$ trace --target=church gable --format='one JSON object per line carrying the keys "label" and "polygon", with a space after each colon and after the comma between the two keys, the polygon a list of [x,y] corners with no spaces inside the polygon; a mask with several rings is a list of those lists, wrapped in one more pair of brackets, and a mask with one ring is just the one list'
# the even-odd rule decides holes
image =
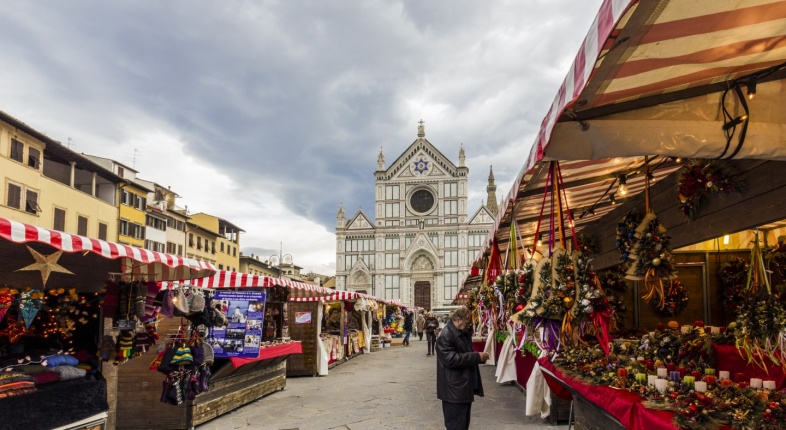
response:
{"label": "church gable", "polygon": [[492,224],[495,220],[494,218],[485,206],[481,206],[481,208],[474,214],[469,223],[470,225],[487,224]]}
{"label": "church gable", "polygon": [[424,138],[417,138],[385,172],[385,179],[400,178],[410,178],[425,177],[432,178],[441,176],[452,177],[458,177],[458,168],[434,146]]}
{"label": "church gable", "polygon": [[348,224],[346,228],[347,230],[370,229],[374,228],[373,224],[365,215],[362,210],[358,212]]}

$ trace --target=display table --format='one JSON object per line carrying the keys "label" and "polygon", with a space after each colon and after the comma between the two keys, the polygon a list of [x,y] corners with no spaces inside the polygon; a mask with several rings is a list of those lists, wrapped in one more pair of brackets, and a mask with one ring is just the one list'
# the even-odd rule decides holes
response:
{"label": "display table", "polygon": [[625,390],[602,386],[590,385],[567,377],[549,361],[546,356],[538,360],[547,383],[554,394],[564,398],[568,396],[573,398],[574,416],[578,427],[585,429],[611,430],[618,429],[676,430],[673,421],[674,415],[671,411],[656,410],[645,408],[640,395]]}
{"label": "display table", "polygon": [[786,388],[786,375],[781,367],[776,365],[769,365],[766,371],[760,367],[754,364],[748,364],[748,360],[742,356],[736,346],[731,345],[713,344],[713,351],[715,355],[715,367],[719,370],[729,371],[733,378],[734,374],[741,373],[745,375],[745,380],[752,378],[760,378],[764,380],[774,380],[778,390]]}
{"label": "display table", "polygon": [[260,348],[258,357],[254,358],[246,358],[234,357],[228,358],[235,369],[241,366],[263,360],[278,357],[285,355],[298,354],[302,354],[302,346],[301,342],[294,341],[289,343],[282,344],[268,347]]}

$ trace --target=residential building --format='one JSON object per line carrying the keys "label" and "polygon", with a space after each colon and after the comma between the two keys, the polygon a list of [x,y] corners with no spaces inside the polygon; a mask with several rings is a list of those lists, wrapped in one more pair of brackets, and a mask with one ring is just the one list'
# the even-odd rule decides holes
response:
{"label": "residential building", "polygon": [[[384,155],[380,149],[375,177],[375,217],[371,218],[361,208],[348,220],[342,205],[338,210],[336,233],[336,289],[363,292],[387,299],[400,299],[403,303],[438,311],[447,309],[468,273],[473,260],[493,224],[494,216],[487,206],[482,204],[472,215],[468,216],[467,187],[469,170],[465,163],[465,152],[463,146],[459,149],[459,165],[455,165],[425,138],[424,124],[420,121],[417,138],[390,166],[386,167]],[[489,202],[497,203],[491,171],[487,189]]]}
{"label": "residential building", "polygon": [[189,219],[186,209],[176,206],[176,199],[181,197],[168,187],[164,187],[154,182],[137,178],[137,181],[153,191],[148,193],[147,202],[146,234],[145,247],[152,250],[163,247],[166,253],[185,257],[187,244],[186,229],[186,223]]}
{"label": "residential building", "polygon": [[239,272],[260,276],[278,277],[279,273],[277,267],[271,266],[269,262],[260,260],[258,255],[251,254],[250,256],[240,253]]}
{"label": "residential building", "polygon": [[205,261],[213,264],[221,270],[226,270],[226,267],[218,265],[215,244],[218,239],[218,232],[205,228],[193,221],[187,221],[186,226],[187,245],[186,248],[186,257],[201,261]]}
{"label": "residential building", "polygon": [[73,151],[10,115],[0,111],[0,168],[2,183],[0,194],[0,216],[20,222],[79,235],[111,241],[117,241],[118,222],[117,193],[120,186],[126,186],[127,182],[112,171]]}
{"label": "residential building", "polygon": [[[215,235],[209,243],[205,243],[205,248],[210,247],[210,255],[212,255],[219,270],[238,272],[240,267],[240,233],[245,231],[225,219],[203,213],[191,214],[189,225],[194,225],[205,231]],[[200,236],[194,236],[199,240]],[[191,232],[187,228],[187,233]],[[207,239],[206,236],[201,239]]]}
{"label": "residential building", "polygon": [[84,156],[120,177],[126,180],[118,189],[116,200],[119,218],[118,223],[118,242],[142,248],[145,246],[145,228],[147,216],[147,193],[154,191],[136,180],[137,171],[130,167],[114,160],[93,155],[83,154]]}

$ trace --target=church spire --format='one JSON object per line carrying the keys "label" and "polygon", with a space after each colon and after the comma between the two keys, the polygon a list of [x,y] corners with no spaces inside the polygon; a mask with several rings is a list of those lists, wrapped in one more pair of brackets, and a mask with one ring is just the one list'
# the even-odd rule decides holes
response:
{"label": "church spire", "polygon": [[424,122],[422,119],[418,122],[418,134],[417,134],[419,138],[425,137]]}
{"label": "church spire", "polygon": [[459,153],[459,167],[465,167],[465,152],[463,147],[463,143],[461,143]]}
{"label": "church spire", "polygon": [[337,213],[337,228],[344,228],[346,225],[346,216],[345,211],[343,205],[343,203],[341,203]]}
{"label": "church spire", "polygon": [[487,200],[487,209],[495,218],[498,214],[499,209],[497,205],[496,192],[496,186],[494,180],[493,170],[493,166],[490,166],[490,171],[488,179],[487,191],[488,195]]}
{"label": "church spire", "polygon": [[378,166],[377,170],[380,171],[384,171],[385,169],[385,160],[384,155],[381,146],[379,151],[378,158]]}

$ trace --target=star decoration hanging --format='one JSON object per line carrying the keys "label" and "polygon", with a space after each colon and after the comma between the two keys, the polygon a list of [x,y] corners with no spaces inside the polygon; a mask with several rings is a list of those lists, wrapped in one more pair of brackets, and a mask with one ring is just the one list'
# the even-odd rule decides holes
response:
{"label": "star decoration hanging", "polygon": [[53,254],[46,256],[39,253],[33,249],[28,246],[26,246],[37,262],[15,271],[24,271],[28,270],[33,271],[40,271],[41,273],[43,284],[45,286],[51,273],[55,272],[60,273],[73,274],[73,273],[56,263],[64,251],[59,250]]}

